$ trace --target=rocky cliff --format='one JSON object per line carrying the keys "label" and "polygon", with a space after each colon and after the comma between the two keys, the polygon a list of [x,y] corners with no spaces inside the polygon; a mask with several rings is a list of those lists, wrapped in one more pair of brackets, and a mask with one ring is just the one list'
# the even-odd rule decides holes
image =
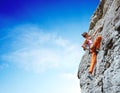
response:
{"label": "rocky cliff", "polygon": [[120,93],[120,0],[101,0],[96,10],[91,18],[91,20],[89,30],[89,34],[91,34],[95,31],[100,27],[102,26],[102,28],[100,32],[96,35],[101,34],[103,38],[101,44],[100,50],[98,54],[97,55],[97,62],[95,66],[94,71],[91,76],[91,78],[94,80],[90,80],[87,76],[88,76],[88,71],[90,64],[90,55],[87,50],[80,61],[78,72],[78,76],[80,80],[80,85],[82,92],[83,93]]}

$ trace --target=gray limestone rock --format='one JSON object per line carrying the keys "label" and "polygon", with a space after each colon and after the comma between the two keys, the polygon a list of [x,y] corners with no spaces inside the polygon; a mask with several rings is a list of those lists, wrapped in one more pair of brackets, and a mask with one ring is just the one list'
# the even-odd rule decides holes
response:
{"label": "gray limestone rock", "polygon": [[[78,70],[78,76],[80,80],[80,85],[82,92],[83,93],[120,93],[120,0],[101,0],[99,5],[98,6],[91,19],[89,30],[89,34],[91,34],[95,31],[100,27],[102,26],[102,28],[100,32],[97,34],[101,34],[103,38],[102,39],[100,50],[98,54],[97,55],[97,62],[94,68],[94,70],[91,76],[89,76],[93,79],[88,78],[89,74],[88,72],[90,64],[90,60],[91,56],[88,51],[86,51],[81,60]],[[96,36],[97,38],[97,35]]]}

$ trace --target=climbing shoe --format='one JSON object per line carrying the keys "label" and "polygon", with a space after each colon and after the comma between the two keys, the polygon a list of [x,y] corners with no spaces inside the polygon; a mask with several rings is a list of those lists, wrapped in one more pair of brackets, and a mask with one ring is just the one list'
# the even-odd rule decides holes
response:
{"label": "climbing shoe", "polygon": [[90,76],[86,76],[91,80],[93,80]]}

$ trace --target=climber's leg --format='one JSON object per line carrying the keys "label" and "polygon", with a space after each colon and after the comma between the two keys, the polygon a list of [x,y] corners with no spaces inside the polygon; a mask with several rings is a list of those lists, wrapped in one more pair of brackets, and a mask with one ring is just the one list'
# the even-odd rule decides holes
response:
{"label": "climber's leg", "polygon": [[90,47],[90,53],[95,52],[96,51],[96,47],[92,44]]}
{"label": "climber's leg", "polygon": [[96,56],[97,58],[96,52],[92,52],[91,61],[89,71],[90,74],[92,74],[94,67],[94,66],[96,63]]}
{"label": "climber's leg", "polygon": [[100,34],[95,40],[91,46],[90,47],[90,52],[92,53],[90,66],[89,71],[90,74],[92,74],[94,67],[96,63],[97,59],[96,49],[99,49],[100,48],[100,44],[102,39],[102,36]]}
{"label": "climber's leg", "polygon": [[100,34],[95,40],[93,43],[93,46],[97,49],[101,48],[100,47],[101,39],[102,41],[102,36]]}

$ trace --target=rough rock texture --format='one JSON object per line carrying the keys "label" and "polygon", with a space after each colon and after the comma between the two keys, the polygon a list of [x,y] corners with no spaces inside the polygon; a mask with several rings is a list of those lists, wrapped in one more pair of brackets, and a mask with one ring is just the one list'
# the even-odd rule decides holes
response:
{"label": "rough rock texture", "polygon": [[88,71],[90,64],[90,59],[91,57],[87,50],[81,60],[78,71],[78,76],[80,80],[80,85],[82,92],[83,93],[120,93],[120,0],[101,0],[99,5],[97,9],[93,15],[91,19],[89,30],[89,34],[91,34],[95,31],[101,26],[102,26],[102,28],[100,32],[96,35],[101,34],[103,38],[101,44],[100,50],[97,56],[97,62],[95,66],[94,71],[91,76],[91,78],[94,80],[90,80],[87,76],[88,76]]}

